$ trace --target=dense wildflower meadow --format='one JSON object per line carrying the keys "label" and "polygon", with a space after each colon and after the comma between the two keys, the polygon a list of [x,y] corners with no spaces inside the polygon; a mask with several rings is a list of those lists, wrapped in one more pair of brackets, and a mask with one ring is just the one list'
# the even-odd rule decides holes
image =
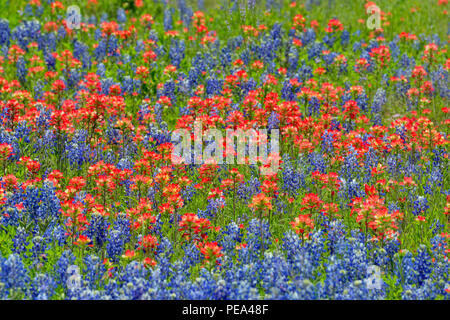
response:
{"label": "dense wildflower meadow", "polygon": [[[449,147],[449,43],[448,0],[398,1],[255,0],[187,1],[148,0],[2,1],[0,12],[0,299],[449,299],[450,209]],[[258,151],[278,143],[278,148],[251,160],[249,145],[239,154],[238,142],[208,137],[205,131],[255,130]],[[203,137],[200,150],[212,149],[214,157],[198,157],[198,152],[181,159],[173,154],[180,141],[173,133],[182,130],[192,137]],[[217,161],[219,154],[228,159],[241,155],[240,162]]]}

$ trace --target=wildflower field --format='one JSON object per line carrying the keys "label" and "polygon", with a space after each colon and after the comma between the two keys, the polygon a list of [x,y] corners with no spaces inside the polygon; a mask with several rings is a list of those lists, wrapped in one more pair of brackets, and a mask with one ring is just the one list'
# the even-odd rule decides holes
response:
{"label": "wildflower field", "polygon": [[[360,0],[216,0],[142,0],[16,1],[0,0],[0,299],[235,299],[450,299],[450,281],[449,72],[450,66],[448,0],[370,1]],[[206,131],[226,134],[230,130],[257,133],[239,150],[240,139],[213,139]],[[182,131],[202,145],[188,144],[187,159],[173,152],[185,140],[173,134]],[[256,143],[257,158],[250,157],[250,140]]]}

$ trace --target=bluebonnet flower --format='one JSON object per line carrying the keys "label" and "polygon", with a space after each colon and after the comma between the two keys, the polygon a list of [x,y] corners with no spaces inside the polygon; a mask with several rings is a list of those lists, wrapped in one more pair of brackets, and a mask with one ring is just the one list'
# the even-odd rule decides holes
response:
{"label": "bluebonnet flower", "polygon": [[144,141],[149,141],[150,137],[155,146],[171,141],[171,136],[169,131],[165,128],[158,129],[157,127],[152,124],[149,127],[148,133],[144,136]]}
{"label": "bluebonnet flower", "polygon": [[71,88],[76,87],[81,79],[82,75],[81,72],[76,69],[71,69],[69,72],[68,78],[67,81],[67,85]]}
{"label": "bluebonnet flower", "polygon": [[[51,119],[51,110],[47,109],[41,109],[38,107],[40,110],[40,114],[36,121],[40,125],[38,129],[42,130],[42,135],[38,137],[35,146],[35,151],[41,152],[45,155],[53,154],[56,146],[56,141],[55,134],[52,129],[48,129]],[[29,141],[28,135],[24,136],[20,137],[16,137],[17,140],[23,139]]]}
{"label": "bluebonnet flower", "polygon": [[31,256],[32,257],[34,265],[42,261],[40,260],[46,256],[43,256],[43,255],[47,248],[46,249],[46,244],[43,237],[39,236],[34,236],[31,241],[32,243],[32,247],[30,248]]}
{"label": "bluebonnet flower", "polygon": [[298,64],[299,56],[297,49],[295,47],[291,47],[287,57],[288,57],[288,71],[290,75],[294,73],[295,73],[298,68]]}
{"label": "bluebonnet flower", "polygon": [[307,63],[306,62],[302,60],[298,69],[297,74],[301,80],[305,82],[313,77],[312,69],[311,66],[307,65]]}
{"label": "bluebonnet flower", "polygon": [[108,222],[106,218],[100,214],[94,212],[91,218],[90,223],[86,231],[86,235],[94,241],[95,247],[99,250],[101,250],[106,242],[107,238],[107,234]]}
{"label": "bluebonnet flower", "polygon": [[221,92],[223,88],[223,85],[224,81],[216,78],[214,77],[208,77],[206,81],[205,90],[206,95],[210,97],[211,96],[215,95]]}
{"label": "bluebonnet flower", "polygon": [[[39,222],[43,223],[43,227],[44,226],[52,221],[54,221],[59,217],[60,205],[60,200],[56,196],[55,189],[51,183],[44,183],[43,187],[37,187],[29,186],[25,191],[24,195],[23,204],[27,211],[27,214],[29,218],[36,222],[37,227]],[[41,230],[42,233],[46,230]]]}
{"label": "bluebonnet flower", "polygon": [[314,58],[320,58],[322,54],[322,52],[326,49],[322,42],[315,42],[309,47],[308,52],[308,60],[310,60]]}
{"label": "bluebonnet flower", "polygon": [[380,289],[369,289],[367,285],[367,281],[356,280],[346,285],[342,292],[336,295],[336,299],[341,300],[339,299],[352,300],[372,300],[383,299],[385,296],[384,288]]}
{"label": "bluebonnet flower", "polygon": [[333,255],[340,240],[344,237],[346,233],[345,228],[341,221],[335,220],[329,224],[328,231],[328,237],[327,235],[329,246],[329,250],[331,255]]}
{"label": "bluebonnet flower", "polygon": [[[101,78],[105,78],[106,76],[106,72],[105,65],[103,63],[99,63],[97,66],[97,69],[96,74]],[[102,88],[103,90],[103,85]]]}
{"label": "bluebonnet flower", "polygon": [[338,258],[334,255],[329,258],[327,263],[324,263],[325,273],[326,276],[324,282],[319,287],[319,295],[322,297],[326,297],[330,299],[336,299],[336,295],[342,294],[344,287],[346,271],[339,263]]}
{"label": "bluebonnet flower", "polygon": [[107,55],[113,57],[118,57],[119,55],[118,51],[119,47],[119,43],[117,37],[114,35],[110,35],[107,41]]}
{"label": "bluebonnet flower", "polygon": [[216,217],[224,206],[226,201],[222,198],[211,198],[213,199],[208,199],[208,203],[206,209],[206,211],[202,212],[201,217],[205,218],[206,217],[211,218]]}
{"label": "bluebonnet flower", "polygon": [[142,299],[143,295],[150,289],[150,282],[147,276],[148,271],[143,267],[143,265],[136,262],[132,262],[126,266],[124,274],[122,280],[124,284],[122,287],[123,294],[122,299],[128,299],[137,300]]}
{"label": "bluebonnet flower", "polygon": [[289,279],[290,273],[289,266],[283,256],[279,253],[265,252],[264,258],[258,266],[258,276],[262,282],[262,286],[267,294],[267,298],[276,299],[286,299],[289,295],[290,290],[292,290],[292,285],[289,284]]}
{"label": "bluebonnet flower", "polygon": [[402,253],[395,254],[394,265],[394,273],[397,277],[398,284],[409,285],[415,283],[414,259],[412,253],[407,250],[403,250]]}
{"label": "bluebonnet flower", "polygon": [[364,160],[364,165],[363,169],[365,174],[364,173],[363,180],[366,184],[367,183],[371,180],[372,177],[371,172],[372,168],[376,167],[377,166],[379,162],[379,158],[375,150],[371,147],[370,146],[369,151],[368,151]]}
{"label": "bluebonnet flower", "polygon": [[258,192],[261,184],[257,177],[252,176],[248,181],[239,185],[237,191],[237,195],[239,199],[245,200],[249,200],[252,196]]}
{"label": "bluebonnet flower", "polygon": [[96,61],[103,61],[103,60],[107,54],[107,45],[106,40],[102,38],[98,43],[98,45],[94,50],[94,54]]}
{"label": "bluebonnet flower", "polygon": [[69,162],[72,167],[80,167],[84,163],[89,162],[93,160],[95,155],[92,154],[89,146],[86,142],[87,138],[87,131],[83,129],[78,129],[75,133],[70,141],[66,145],[66,156]]}
{"label": "bluebonnet flower", "polygon": [[67,32],[64,26],[61,25],[58,29],[57,34],[57,36],[58,40],[62,40],[63,39],[67,36]]}
{"label": "bluebonnet flower", "polygon": [[419,286],[423,284],[424,281],[430,277],[432,271],[432,267],[431,258],[426,248],[422,243],[417,251],[417,255],[414,260],[414,265],[415,277],[416,281]]}
{"label": "bluebonnet flower", "polygon": [[203,70],[201,69],[201,65],[194,64],[193,63],[194,67],[191,67],[189,72],[188,75],[189,86],[190,88],[194,88],[198,85],[199,77],[201,73]]}
{"label": "bluebonnet flower", "polygon": [[239,255],[239,259],[244,263],[249,263],[251,260],[256,259],[257,256],[266,250],[267,250],[271,242],[269,227],[268,222],[264,220],[259,222],[257,219],[253,218],[249,223],[247,230],[247,247],[240,250]]}
{"label": "bluebonnet flower", "polygon": [[140,53],[145,50],[145,46],[143,40],[140,39],[136,41],[135,52],[136,52],[136,56],[139,56]]}
{"label": "bluebonnet flower", "polygon": [[171,60],[172,64],[178,68],[179,68],[181,62],[184,58],[185,44],[183,40],[179,40],[173,39],[169,50],[169,57]]}
{"label": "bluebonnet flower", "polygon": [[304,45],[307,45],[312,42],[316,40],[316,34],[314,29],[312,28],[307,28],[303,33],[301,37],[301,40]]}
{"label": "bluebonnet flower", "polygon": [[187,6],[182,15],[182,20],[184,24],[184,25],[188,27],[188,30],[191,26],[191,25],[193,14],[194,13],[192,8]]}
{"label": "bluebonnet flower", "polygon": [[[50,235],[48,236],[47,241],[53,241],[60,246],[63,246],[66,242],[66,234],[65,228],[61,225],[56,224],[53,228]],[[47,231],[51,229],[49,228],[48,228]]]}
{"label": "bluebonnet flower", "polygon": [[73,264],[75,260],[75,256],[73,254],[70,250],[65,250],[61,255],[56,263],[56,265],[54,269],[55,274],[55,278],[58,284],[58,285],[62,285],[64,287],[66,286],[67,278],[68,280],[68,275],[67,271],[69,266]]}
{"label": "bluebonnet flower", "polygon": [[50,300],[54,295],[56,291],[57,286],[56,282],[52,276],[48,274],[44,273],[40,273],[35,276],[32,283],[31,288],[31,299],[36,300]]}
{"label": "bluebonnet flower", "polygon": [[308,158],[310,166],[310,172],[318,171],[322,173],[325,173],[326,164],[322,153],[318,151],[319,152],[314,151],[314,152],[308,154]]}
{"label": "bluebonnet flower", "polygon": [[[433,235],[437,235],[436,234],[444,231],[445,229],[445,223],[441,224],[438,219],[435,219],[432,224],[429,228],[431,230],[432,230]],[[433,245],[433,239],[437,238],[435,236],[432,240],[431,238],[431,242]]]}
{"label": "bluebonnet flower", "polygon": [[11,34],[11,31],[9,25],[9,21],[4,19],[0,19],[0,46],[3,46],[5,43],[8,47],[9,46]]}
{"label": "bluebonnet flower", "polygon": [[431,80],[436,93],[438,93],[441,98],[447,98],[447,100],[450,96],[450,90],[448,86],[449,74],[447,70],[445,70],[442,66],[438,66],[436,70],[431,71],[430,74]]}
{"label": "bluebonnet flower", "polygon": [[26,65],[25,59],[21,56],[18,60],[16,65],[17,69],[17,71],[16,73],[19,80],[22,84],[25,84],[26,80],[26,76],[28,72]]}
{"label": "bluebonnet flower", "polygon": [[279,128],[279,115],[275,112],[274,111],[269,115],[268,122],[268,129],[274,129]]}
{"label": "bluebonnet flower", "polygon": [[127,19],[126,18],[126,14],[124,9],[122,8],[118,8],[117,11],[117,22],[120,23],[125,23]]}
{"label": "bluebonnet flower", "polygon": [[36,81],[33,88],[34,88],[34,99],[37,100],[41,99],[43,97],[44,91],[44,83],[40,79]]}
{"label": "bluebonnet flower", "polygon": [[387,159],[388,169],[389,173],[392,175],[398,175],[400,171],[401,167],[400,161],[401,161],[399,156],[393,155],[389,155]]}
{"label": "bluebonnet flower", "polygon": [[365,193],[361,185],[358,181],[357,179],[352,179],[348,181],[345,181],[347,180],[341,178],[342,186],[343,184],[342,190],[342,194],[340,191],[338,196],[342,197],[347,200],[350,200],[356,197],[361,197],[365,196]]}
{"label": "bluebonnet flower", "polygon": [[336,40],[336,38],[332,36],[328,35],[325,35],[322,40],[324,44],[325,44],[330,48],[332,48]]}
{"label": "bluebonnet flower", "polygon": [[55,68],[56,59],[55,58],[50,52],[45,52],[44,55],[44,59],[48,68],[51,70],[54,70]]}
{"label": "bluebonnet flower", "polygon": [[166,8],[164,12],[164,21],[163,26],[164,24],[164,30],[167,31],[171,30],[173,27],[173,8]]}
{"label": "bluebonnet flower", "polygon": [[108,13],[104,12],[103,12],[100,17],[100,23],[103,22],[108,21],[109,18]]}
{"label": "bluebonnet flower", "polygon": [[281,91],[282,95],[282,99],[286,100],[287,101],[294,101],[296,97],[293,91],[293,87],[288,79],[287,79],[283,82],[283,86]]}
{"label": "bluebonnet flower", "polygon": [[303,245],[302,241],[299,236],[292,231],[293,230],[289,230],[283,234],[282,244],[282,248],[283,252],[286,256],[286,258],[289,262],[293,262],[297,257],[298,254],[301,253],[302,249],[301,248]]}
{"label": "bluebonnet flower", "polygon": [[187,270],[191,267],[196,265],[202,261],[202,256],[199,249],[198,248],[194,243],[188,243],[183,246],[184,256],[182,260],[182,269],[183,267],[186,271]]}
{"label": "bluebonnet flower", "polygon": [[106,248],[109,258],[113,261],[118,261],[119,256],[121,255],[124,249],[124,245],[130,241],[131,237],[129,224],[129,220],[126,218],[125,214],[120,213],[117,218],[108,234]]}
{"label": "bluebonnet flower", "polygon": [[[46,34],[41,34],[38,38],[37,40],[38,44],[38,48],[44,52],[45,53],[50,53],[55,51],[56,50],[57,42],[58,39],[54,33],[50,33]],[[75,48],[79,49],[77,45]]]}
{"label": "bluebonnet flower", "polygon": [[249,78],[247,81],[239,85],[241,89],[240,93],[238,95],[239,97],[238,102],[241,102],[243,98],[247,95],[249,91],[256,89],[257,85],[256,81],[252,78]]}
{"label": "bluebonnet flower", "polygon": [[74,39],[73,42],[74,49],[73,50],[73,54],[74,58],[79,59],[81,59],[83,55],[87,52],[88,52],[88,46],[79,40],[78,39]]}
{"label": "bluebonnet flower", "polygon": [[348,44],[350,40],[350,34],[348,30],[344,30],[341,35],[341,45],[344,47],[346,47]]}
{"label": "bluebonnet flower", "polygon": [[387,251],[383,248],[377,248],[376,250],[371,253],[373,257],[373,260],[374,264],[382,268],[382,270],[386,270],[387,267],[389,262],[389,259]]}
{"label": "bluebonnet flower", "polygon": [[232,45],[229,40],[227,47],[222,48],[220,54],[220,62],[223,68],[226,69],[229,67],[232,61],[231,52],[233,49],[229,47],[232,47]]}
{"label": "bluebonnet flower", "polygon": [[305,175],[303,170],[298,170],[294,165],[293,161],[289,159],[287,155],[283,157],[283,161],[281,165],[282,175],[282,189],[289,194],[294,196],[298,195],[298,191],[300,188],[305,186]]}
{"label": "bluebonnet flower", "polygon": [[351,144],[348,148],[347,154],[344,160],[344,163],[340,171],[340,175],[345,179],[349,179],[353,177],[355,172],[357,172],[359,165],[357,157],[357,153],[353,146]]}
{"label": "bluebonnet flower", "polygon": [[96,289],[100,284],[103,277],[106,272],[105,266],[100,258],[94,255],[89,255],[84,258],[85,270],[83,270],[83,274],[85,274],[86,285],[91,289]]}
{"label": "bluebonnet flower", "polygon": [[30,143],[30,138],[31,128],[27,123],[26,121],[23,121],[19,122],[13,134],[13,137],[17,140],[21,140],[27,143]]}
{"label": "bluebonnet flower", "polygon": [[126,75],[121,83],[121,89],[123,93],[132,94],[134,90],[134,82],[132,78]]}
{"label": "bluebonnet flower", "polygon": [[[173,103],[176,103],[177,99],[176,94],[176,87],[175,83],[172,79],[164,83],[163,91],[158,93],[158,97],[162,96],[166,96],[170,98]],[[163,119],[159,120],[162,121],[162,120]],[[161,105],[160,108],[162,107]]]}
{"label": "bluebonnet flower", "polygon": [[384,89],[383,88],[379,88],[376,92],[372,103],[371,109],[371,113],[373,116],[372,120],[375,125],[381,125],[381,121],[380,114],[382,112],[382,108],[386,103],[386,94]]}
{"label": "bluebonnet flower", "polygon": [[236,246],[242,242],[244,233],[242,229],[233,221],[222,230],[219,236],[218,244],[224,249],[222,249],[226,254],[231,255],[234,251]]}
{"label": "bluebonnet flower", "polygon": [[327,54],[324,54],[322,57],[322,58],[325,63],[325,67],[326,65],[327,67],[333,63],[335,58],[339,55],[335,52],[331,52]]}
{"label": "bluebonnet flower", "polygon": [[41,27],[40,23],[37,19],[28,20],[24,21],[17,26],[12,32],[12,38],[16,40],[20,47],[25,50],[29,43],[33,41],[37,41],[40,31]]}
{"label": "bluebonnet flower", "polygon": [[[351,238],[347,239],[342,239],[337,243],[336,252],[342,257],[340,262],[341,268],[346,269],[346,274],[341,276],[352,283],[355,280],[361,280],[365,278],[366,274],[366,270],[369,264],[367,252],[367,248],[365,244],[363,239],[359,238]],[[375,264],[378,265],[376,261]]]}
{"label": "bluebonnet flower", "polygon": [[362,111],[366,111],[367,109],[367,96],[365,92],[364,90],[360,95],[359,93],[356,99],[357,104],[361,109]]}
{"label": "bluebonnet flower", "polygon": [[396,212],[394,211],[400,210],[400,208],[397,203],[398,202],[390,202],[388,205],[388,209],[389,213]]}
{"label": "bluebonnet flower", "polygon": [[23,262],[21,258],[18,254],[12,254],[6,259],[0,258],[0,283],[2,283],[2,286],[0,286],[0,296],[4,299],[10,298],[14,299],[20,298],[22,295],[27,293],[26,289],[29,282],[29,277],[27,269]]}
{"label": "bluebonnet flower", "polygon": [[425,215],[426,212],[429,207],[427,198],[423,196],[418,196],[414,202],[413,214],[416,216],[419,215]]}
{"label": "bluebonnet flower", "polygon": [[[257,280],[258,280],[255,276],[255,265],[244,264],[243,265],[237,266],[231,270],[227,270],[223,279],[226,285],[229,299],[235,299],[241,297],[244,299],[257,299],[259,296],[258,292],[256,289]],[[242,250],[246,250],[245,248]]]}
{"label": "bluebonnet flower", "polygon": [[16,230],[16,233],[13,239],[13,252],[19,254],[25,252],[29,243],[27,240],[28,236],[28,234],[25,229],[25,228],[19,226]]}
{"label": "bluebonnet flower", "polygon": [[250,63],[251,55],[249,49],[246,49],[242,51],[240,58],[244,63],[246,65],[248,65]]}
{"label": "bluebonnet flower", "polygon": [[315,115],[320,115],[320,103],[318,99],[319,98],[313,97],[309,100],[308,107],[308,116]]}
{"label": "bluebonnet flower", "polygon": [[399,39],[398,35],[388,44],[389,46],[391,55],[394,60],[394,61],[398,61],[399,57],[401,52],[397,43],[398,43]]}
{"label": "bluebonnet flower", "polygon": [[403,71],[404,74],[406,70],[411,70],[412,66],[414,65],[414,61],[410,60],[409,56],[405,53],[400,57],[400,64],[402,68],[403,69],[399,69],[399,70]]}

